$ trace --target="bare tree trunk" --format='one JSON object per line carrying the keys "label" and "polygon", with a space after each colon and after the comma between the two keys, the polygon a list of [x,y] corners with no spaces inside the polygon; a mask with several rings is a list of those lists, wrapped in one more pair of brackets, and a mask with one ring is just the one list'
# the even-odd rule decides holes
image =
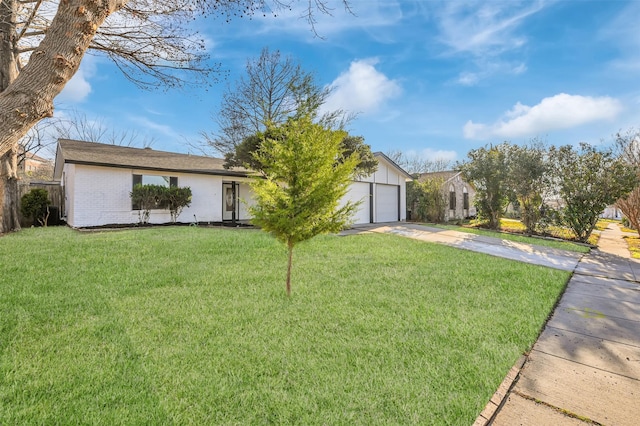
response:
{"label": "bare tree trunk", "polygon": [[19,140],[41,119],[53,115],[53,100],[61,91],[75,73],[98,28],[109,15],[126,4],[127,0],[67,0],[59,3],[57,12],[45,37],[36,50],[32,53],[28,64],[18,73],[15,42],[16,38],[17,0],[0,0],[0,163],[0,217],[0,233],[20,228],[16,217],[18,203],[16,159]]}
{"label": "bare tree trunk", "polygon": [[11,149],[0,157],[0,234],[12,231],[20,230],[20,226],[18,212],[18,188],[17,165],[17,149]]}
{"label": "bare tree trunk", "polygon": [[286,287],[287,296],[290,297],[291,293],[291,278],[292,262],[293,250],[294,246],[290,241],[288,244],[288,266],[287,270]]}
{"label": "bare tree trunk", "polygon": [[9,85],[18,76],[18,69],[15,55],[17,8],[17,0],[0,0],[0,92],[4,91]]}
{"label": "bare tree trunk", "polygon": [[[18,190],[17,167],[17,143],[9,146],[6,152],[1,149],[0,162],[0,234],[20,229],[18,214]],[[0,0],[0,92],[5,91],[18,75],[18,68],[15,53],[17,9],[17,0]],[[5,123],[0,120],[3,128]]]}

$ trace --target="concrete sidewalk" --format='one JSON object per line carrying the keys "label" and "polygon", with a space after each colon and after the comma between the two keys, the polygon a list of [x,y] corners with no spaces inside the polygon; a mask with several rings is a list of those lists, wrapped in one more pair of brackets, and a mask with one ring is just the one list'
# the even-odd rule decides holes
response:
{"label": "concrete sidewalk", "polygon": [[590,424],[634,426],[640,424],[640,283],[640,262],[631,258],[619,227],[613,223],[602,233],[598,248],[584,255],[532,245],[516,243],[459,232],[404,223],[384,225],[373,225],[350,232],[383,232],[452,246],[574,272],[559,303],[531,351],[514,366],[476,421],[474,425],[583,425]]}

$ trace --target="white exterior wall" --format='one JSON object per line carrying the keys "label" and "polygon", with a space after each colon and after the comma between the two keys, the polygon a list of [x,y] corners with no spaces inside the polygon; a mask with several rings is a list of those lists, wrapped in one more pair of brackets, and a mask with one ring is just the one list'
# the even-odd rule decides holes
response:
{"label": "white exterior wall", "polygon": [[[223,182],[238,181],[239,201],[238,220],[246,221],[250,219],[247,208],[255,203],[249,185],[249,179],[222,176],[169,172],[165,172],[72,164],[64,164],[65,207],[67,224],[73,227],[86,227],[116,224],[133,224],[139,222],[139,212],[132,210],[130,194],[133,186],[133,174],[167,176],[176,176],[180,187],[190,187],[192,191],[192,199],[191,206],[184,209],[178,218],[178,222],[222,222]],[[376,185],[393,185],[400,188],[400,220],[406,220],[406,178],[395,169],[381,160],[377,172],[373,175],[354,183],[340,204],[344,205],[349,200],[356,202],[362,200],[359,210],[354,214],[354,224],[370,223],[370,183],[373,183],[373,222],[381,221],[376,217],[376,206],[386,203],[392,203],[397,210],[397,189],[392,198],[387,201],[382,194],[389,193],[389,188],[377,190]],[[151,210],[149,223],[167,223],[171,221],[169,210]],[[390,221],[390,216],[381,219]]]}
{"label": "white exterior wall", "polygon": [[[210,175],[202,175],[179,173],[171,173],[167,172],[165,175],[171,174],[178,177],[178,187],[190,187],[192,194],[192,198],[191,205],[183,210],[177,221],[187,223],[198,221],[199,222],[222,222],[222,185],[223,177]],[[164,220],[162,223],[170,222],[170,216],[167,210],[168,219]],[[141,172],[135,174],[152,174],[149,172]]]}
{"label": "white exterior wall", "polygon": [[71,164],[66,164],[63,170],[63,177],[62,181],[64,197],[64,205],[65,210],[62,215],[66,218],[67,223],[73,222],[74,218],[74,197],[73,195],[75,191],[75,165]]}
{"label": "white exterior wall", "polygon": [[370,223],[370,182],[353,182],[350,186],[348,191],[342,201],[341,199],[340,208],[349,201],[356,202],[361,201],[357,211],[354,214],[352,219],[354,224],[363,224]]}
{"label": "white exterior wall", "polygon": [[239,220],[246,221],[251,218],[248,211],[249,207],[255,205],[255,200],[251,189],[248,182],[241,182],[239,186],[239,193],[238,197],[239,201]]}
{"label": "white exterior wall", "polygon": [[[370,208],[369,189],[368,184],[373,182],[373,203],[374,207],[373,218],[374,223],[390,220],[390,216],[384,217],[378,217],[377,211],[381,211],[383,203],[385,205],[384,209],[393,208],[397,211],[397,187],[400,186],[400,221],[406,221],[406,181],[405,176],[398,171],[396,167],[386,163],[383,159],[379,158],[379,163],[377,171],[373,174],[365,178],[361,178],[359,182],[354,182],[342,203],[343,204],[348,200],[356,201],[363,199],[358,212],[354,214],[354,224],[361,224],[370,223]],[[387,185],[394,185],[396,189],[392,197],[390,189]],[[366,194],[364,193],[365,183],[367,183]],[[397,222],[397,214],[392,220]],[[385,197],[385,193],[389,194],[389,197]]]}
{"label": "white exterior wall", "polygon": [[[113,224],[130,224],[139,222],[138,211],[132,209],[130,194],[132,187],[134,174],[167,176],[176,176],[180,187],[190,187],[192,191],[192,205],[184,209],[178,218],[179,222],[194,222],[194,213],[200,222],[220,222],[222,218],[222,176],[203,175],[169,172],[157,172],[83,165],[65,164],[64,170],[65,178],[65,199],[67,211],[67,224],[73,227],[86,227]],[[149,223],[167,223],[171,221],[169,210],[151,210]]]}
{"label": "white exterior wall", "polygon": [[102,167],[65,164],[64,169],[68,186],[65,189],[66,197],[69,203],[67,222],[71,227],[84,227],[108,224],[133,223],[137,222],[137,218],[132,221],[131,199],[129,195],[132,185],[132,171]]}

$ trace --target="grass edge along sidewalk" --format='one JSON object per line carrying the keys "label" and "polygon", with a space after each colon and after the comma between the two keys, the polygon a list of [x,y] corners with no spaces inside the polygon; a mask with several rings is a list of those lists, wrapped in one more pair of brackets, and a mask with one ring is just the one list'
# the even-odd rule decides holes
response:
{"label": "grass edge along sidewalk", "polygon": [[30,229],[0,238],[0,307],[3,313],[0,352],[0,424],[75,422],[126,424],[203,423],[226,424],[272,422],[288,424],[367,423],[471,424],[520,355],[531,347],[568,278],[568,273],[387,235],[323,236],[302,244],[294,262],[293,298],[284,297],[285,251],[273,239],[259,231],[170,227],[103,233],[78,233],[66,228]]}

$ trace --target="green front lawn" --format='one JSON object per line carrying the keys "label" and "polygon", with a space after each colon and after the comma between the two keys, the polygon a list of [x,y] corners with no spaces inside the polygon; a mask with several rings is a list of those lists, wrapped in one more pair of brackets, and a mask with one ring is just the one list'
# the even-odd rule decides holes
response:
{"label": "green front lawn", "polygon": [[274,239],[258,231],[184,227],[166,227],[112,232],[80,233],[65,228],[29,229],[0,238],[0,424],[162,424],[472,424],[517,358],[530,348],[569,277],[568,273],[389,235],[323,236],[298,246],[294,255],[293,296],[285,297],[286,251]]}

